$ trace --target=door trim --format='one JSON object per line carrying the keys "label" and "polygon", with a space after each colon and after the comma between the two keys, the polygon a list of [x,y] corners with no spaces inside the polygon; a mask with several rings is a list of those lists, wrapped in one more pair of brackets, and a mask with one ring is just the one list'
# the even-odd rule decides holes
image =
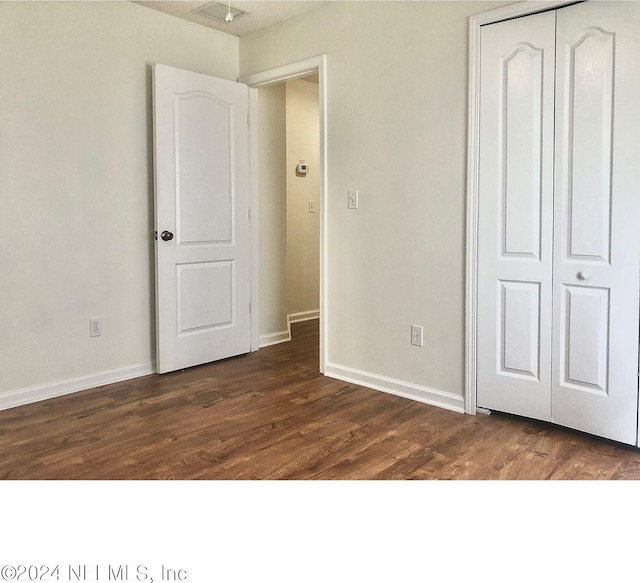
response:
{"label": "door trim", "polygon": [[465,314],[465,374],[464,403],[465,413],[475,415],[477,410],[477,284],[478,194],[480,129],[479,125],[480,103],[480,29],[485,25],[555,9],[584,1],[585,0],[553,0],[537,2],[522,2],[482,13],[469,17],[468,114],[467,183],[466,226]]}
{"label": "door trim", "polygon": [[[319,113],[320,187],[320,207],[319,212],[320,234],[319,251],[320,273],[319,307],[320,315],[319,371],[324,375],[327,351],[327,289],[328,283],[326,262],[327,254],[327,168],[327,121],[326,54],[246,76],[241,77],[237,80],[251,87],[250,100],[251,122],[251,160],[256,161],[258,152],[257,131],[256,123],[258,110],[258,93],[256,89],[317,73],[319,77]],[[259,194],[257,163],[251,164],[252,180],[251,202],[252,214],[251,229],[252,317],[252,325],[251,338],[252,350],[257,350],[259,343],[259,241],[258,208]]]}

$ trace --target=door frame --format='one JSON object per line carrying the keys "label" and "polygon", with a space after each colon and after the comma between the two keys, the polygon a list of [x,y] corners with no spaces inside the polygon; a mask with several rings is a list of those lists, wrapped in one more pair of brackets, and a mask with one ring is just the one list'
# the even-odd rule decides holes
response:
{"label": "door frame", "polygon": [[327,251],[327,145],[327,120],[326,55],[321,55],[239,78],[238,82],[248,85],[251,90],[249,104],[251,123],[250,133],[251,187],[251,206],[252,210],[251,231],[251,303],[252,307],[251,322],[251,351],[259,350],[259,193],[257,160],[258,156],[258,141],[257,130],[258,108],[258,88],[263,87],[318,73],[319,81],[319,107],[320,197],[319,220],[320,225],[319,258],[320,267],[319,280],[319,322],[320,326],[319,359],[319,370],[324,375],[327,352],[327,269],[326,265]]}
{"label": "door frame", "polygon": [[478,251],[479,154],[480,132],[480,34],[482,26],[579,3],[586,0],[551,0],[535,2],[526,1],[474,15],[469,17],[468,106],[467,190],[466,213],[466,261],[465,284],[465,374],[464,403],[465,413],[475,415],[478,410],[477,403],[477,350],[478,280],[477,273]]}

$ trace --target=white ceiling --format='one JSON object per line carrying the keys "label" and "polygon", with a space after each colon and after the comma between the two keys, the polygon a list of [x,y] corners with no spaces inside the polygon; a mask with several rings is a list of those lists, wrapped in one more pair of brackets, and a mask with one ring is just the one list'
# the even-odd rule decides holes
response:
{"label": "white ceiling", "polygon": [[[135,3],[181,18],[240,37],[254,31],[264,28],[318,8],[323,5],[328,4],[328,0],[231,0],[231,6],[248,13],[229,23],[215,21],[192,11],[210,2],[210,0],[201,1],[181,0],[140,0]],[[221,0],[226,4],[226,0]]]}

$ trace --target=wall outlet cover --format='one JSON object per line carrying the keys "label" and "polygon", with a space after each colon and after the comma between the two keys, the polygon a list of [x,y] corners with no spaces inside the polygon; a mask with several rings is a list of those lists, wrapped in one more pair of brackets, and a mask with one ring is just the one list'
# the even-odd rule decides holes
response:
{"label": "wall outlet cover", "polygon": [[422,347],[423,345],[423,326],[413,325],[411,327],[411,344],[415,346]]}
{"label": "wall outlet cover", "polygon": [[102,322],[100,318],[90,319],[90,337],[97,337],[101,336],[102,332]]}

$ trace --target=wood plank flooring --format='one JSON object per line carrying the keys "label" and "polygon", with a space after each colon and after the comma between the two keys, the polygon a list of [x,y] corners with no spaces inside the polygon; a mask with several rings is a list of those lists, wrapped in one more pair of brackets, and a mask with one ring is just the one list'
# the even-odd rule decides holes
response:
{"label": "wood plank flooring", "polygon": [[252,354],[165,375],[154,375],[0,412],[0,478],[12,480],[37,479],[176,479],[180,480],[265,479],[325,480],[354,479],[570,480],[640,479],[640,450],[551,425],[499,414],[471,416],[455,413],[321,376],[318,372],[318,322],[295,324],[293,342],[266,348]]}

